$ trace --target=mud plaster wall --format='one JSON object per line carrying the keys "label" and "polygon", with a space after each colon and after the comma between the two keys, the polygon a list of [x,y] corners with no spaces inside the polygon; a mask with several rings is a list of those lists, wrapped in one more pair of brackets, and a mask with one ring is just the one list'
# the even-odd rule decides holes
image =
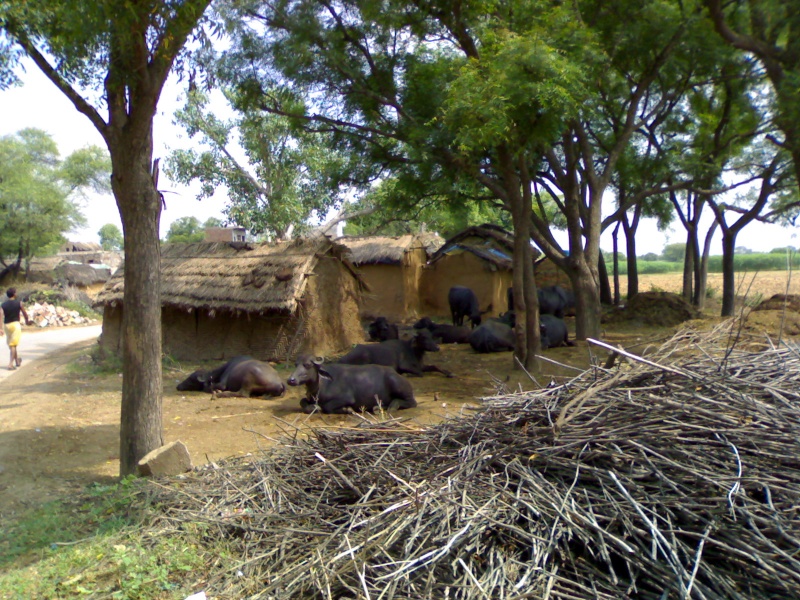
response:
{"label": "mud plaster wall", "polygon": [[298,352],[307,352],[317,355],[328,356],[342,352],[350,348],[353,344],[365,341],[365,333],[359,318],[359,292],[356,279],[343,265],[339,260],[332,257],[321,257],[307,285],[302,308],[306,317],[306,326],[302,340],[298,347]]}
{"label": "mud plaster wall", "polygon": [[470,252],[462,252],[449,254],[423,270],[420,285],[421,312],[429,316],[450,317],[448,294],[450,287],[458,285],[471,288],[477,295],[481,310],[486,310],[490,303],[493,309],[484,316],[496,316],[507,310],[506,289],[512,285],[512,271],[493,270],[493,265],[479,258]]}
{"label": "mud plaster wall", "polygon": [[[212,315],[206,310],[185,310],[166,306],[162,310],[162,330],[163,352],[179,360],[226,360],[238,355],[246,354],[262,360],[293,361],[297,352],[306,351],[321,355],[336,354],[366,339],[358,315],[356,279],[343,266],[339,260],[331,257],[323,257],[319,261],[307,284],[304,296],[296,313],[292,315],[273,313],[262,315],[251,313],[232,314],[226,311],[217,311]],[[106,307],[104,311],[103,330],[100,343],[106,351],[118,353],[121,348],[122,307]]]}
{"label": "mud plaster wall", "polygon": [[358,267],[359,272],[369,289],[362,292],[360,303],[360,316],[365,319],[373,319],[379,316],[384,316],[393,321],[400,321],[417,318],[420,314],[419,289],[423,266],[427,258],[423,248],[414,248],[404,253],[401,264],[385,265],[363,265]]}

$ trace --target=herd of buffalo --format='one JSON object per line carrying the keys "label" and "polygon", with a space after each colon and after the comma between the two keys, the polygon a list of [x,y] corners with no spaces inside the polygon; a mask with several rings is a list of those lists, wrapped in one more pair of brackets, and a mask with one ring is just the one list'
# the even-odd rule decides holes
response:
{"label": "herd of buffalo", "polygon": [[[296,360],[295,369],[285,382],[291,386],[305,386],[306,394],[300,404],[304,412],[343,413],[366,411],[372,412],[377,406],[390,411],[417,406],[412,387],[403,374],[420,376],[425,372],[437,372],[452,378],[452,373],[434,365],[423,365],[424,353],[439,351],[438,343],[469,344],[478,353],[514,350],[514,311],[512,289],[508,288],[508,310],[498,318],[489,318],[484,322],[476,294],[469,287],[455,286],[449,290],[448,298],[453,324],[439,324],[426,317],[414,324],[415,334],[409,339],[400,339],[399,328],[384,317],[378,317],[368,327],[369,337],[377,344],[358,344],[335,363],[326,363],[309,355],[301,355]],[[178,391],[203,391],[216,397],[239,396],[283,396],[286,388],[279,374],[271,365],[248,356],[238,356],[211,371],[197,370],[177,386]],[[563,318],[566,310],[575,305],[572,293],[557,286],[539,289],[541,349],[571,345]],[[464,319],[470,320],[470,326],[464,326]]]}

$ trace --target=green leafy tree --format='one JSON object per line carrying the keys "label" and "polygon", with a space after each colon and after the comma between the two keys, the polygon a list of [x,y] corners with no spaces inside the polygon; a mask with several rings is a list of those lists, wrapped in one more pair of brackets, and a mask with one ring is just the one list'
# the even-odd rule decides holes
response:
{"label": "green leafy tree", "polygon": [[[204,150],[191,149],[174,151],[168,159],[167,172],[175,182],[187,183],[200,182],[199,200],[210,197],[221,184],[227,188],[229,202],[224,212],[228,222],[245,228],[253,234],[282,238],[290,231],[301,232],[306,231],[309,218],[313,213],[324,215],[336,202],[337,183],[328,177],[340,159],[328,136],[313,135],[296,127],[285,117],[267,113],[238,99],[233,91],[228,90],[228,96],[242,108],[241,117],[226,121],[221,120],[207,110],[208,97],[197,89],[189,93],[186,106],[176,114],[176,122],[184,127],[192,138],[197,138]],[[232,133],[238,131],[238,140]]]}
{"label": "green leafy tree", "polygon": [[179,243],[200,242],[205,239],[205,228],[218,227],[222,224],[220,220],[212,217],[208,219],[202,225],[197,218],[192,216],[178,218],[171,223],[165,239],[166,242]]}
{"label": "green leafy tree", "polygon": [[[0,137],[0,207],[3,217],[0,221],[0,263],[3,267],[0,278],[8,272],[19,273],[33,256],[40,255],[64,240],[64,234],[76,227],[84,225],[85,221],[75,199],[85,188],[94,188],[93,181],[106,179],[110,169],[107,158],[102,159],[102,150],[98,148],[82,150],[61,160],[55,143],[47,133],[36,129],[25,129],[14,135]],[[74,167],[86,153],[97,154],[99,158],[91,166],[76,171]]]}
{"label": "green leafy tree", "polygon": [[793,162],[795,185],[800,184],[800,84],[800,14],[796,2],[779,0],[735,0],[724,3],[720,0],[704,0],[715,27],[722,39],[748,57],[754,57],[764,66],[764,73],[771,86],[773,96],[770,111],[774,116],[776,126],[783,134],[783,139],[772,141],[788,151]]}
{"label": "green leafy tree", "polygon": [[674,243],[672,244],[666,244],[662,251],[661,259],[668,262],[683,262],[686,251],[686,245],[683,243]]}
{"label": "green leafy tree", "polygon": [[124,245],[124,241],[122,233],[118,227],[114,224],[109,223],[102,226],[98,232],[100,243],[104,250],[121,250]]}
{"label": "green leafy tree", "polygon": [[17,50],[28,57],[104,138],[112,163],[111,184],[123,225],[125,249],[124,304],[122,331],[123,375],[120,442],[120,475],[136,473],[138,460],[162,444],[161,309],[159,282],[160,264],[159,228],[162,200],[156,187],[153,160],[153,121],[163,87],[187,40],[200,21],[211,0],[169,0],[84,2],[75,0],[5,0],[0,6],[0,29],[11,45],[0,62],[2,84],[12,80],[7,67],[13,67]]}

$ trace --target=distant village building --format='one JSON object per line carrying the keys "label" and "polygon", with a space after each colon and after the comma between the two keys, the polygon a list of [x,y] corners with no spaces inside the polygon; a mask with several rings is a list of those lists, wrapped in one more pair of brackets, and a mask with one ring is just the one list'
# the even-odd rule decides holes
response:
{"label": "distant village building", "polygon": [[241,227],[209,227],[205,229],[205,242],[246,242],[246,229]]}
{"label": "distant village building", "polygon": [[[220,360],[246,354],[262,360],[291,361],[302,351],[324,356],[339,353],[364,340],[365,335],[358,316],[358,300],[361,286],[344,254],[344,247],[323,237],[270,244],[222,242],[175,243],[162,246],[161,271],[162,331],[164,352],[179,360]],[[121,346],[124,290],[124,264],[98,296],[95,305],[103,310],[103,330],[100,343],[104,349],[116,353]]]}

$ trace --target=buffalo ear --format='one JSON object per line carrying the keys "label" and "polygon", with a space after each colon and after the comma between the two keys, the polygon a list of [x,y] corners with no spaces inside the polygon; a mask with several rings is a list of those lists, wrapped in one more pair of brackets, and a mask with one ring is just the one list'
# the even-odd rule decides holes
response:
{"label": "buffalo ear", "polygon": [[311,361],[314,365],[319,366],[324,363],[324,358],[320,356],[314,357]]}
{"label": "buffalo ear", "polygon": [[327,369],[323,368],[319,368],[318,371],[319,376],[323,379],[332,380],[333,378],[331,374]]}

